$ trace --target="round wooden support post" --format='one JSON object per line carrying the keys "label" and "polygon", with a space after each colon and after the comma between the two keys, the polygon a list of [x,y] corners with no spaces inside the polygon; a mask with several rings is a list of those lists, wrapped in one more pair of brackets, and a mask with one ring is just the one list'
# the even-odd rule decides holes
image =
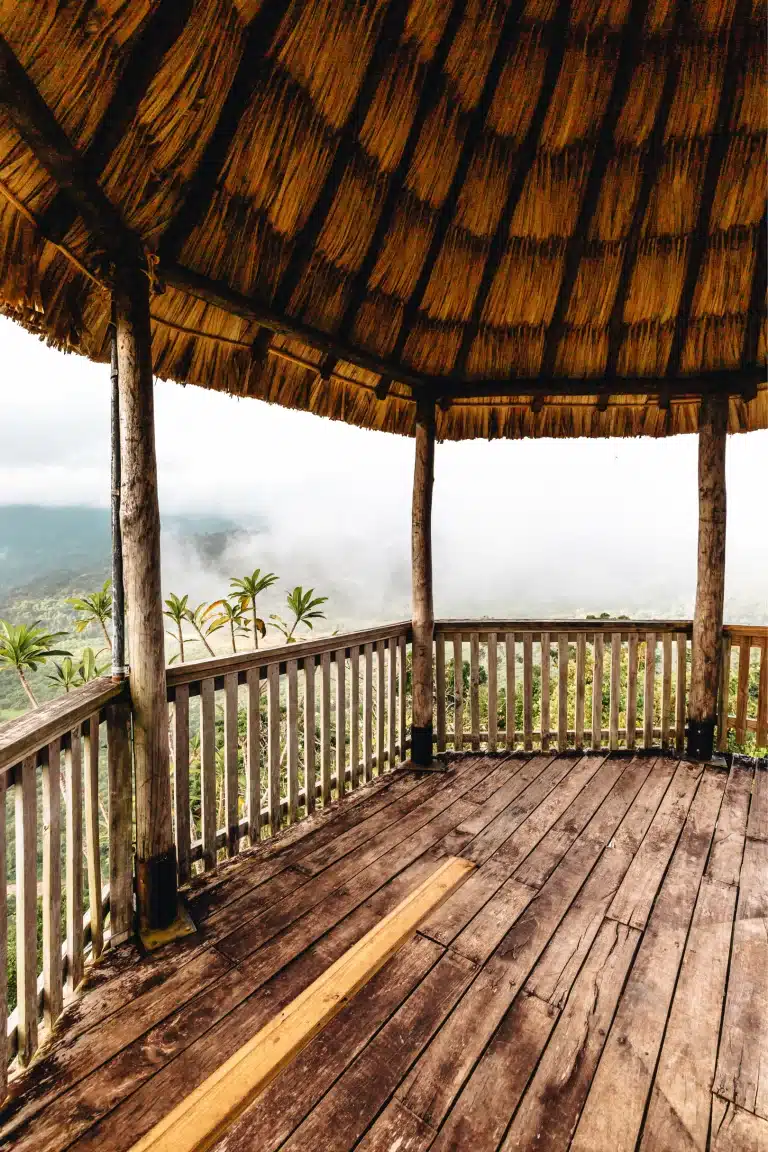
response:
{"label": "round wooden support post", "polygon": [[434,621],[432,574],[431,519],[435,441],[435,411],[433,403],[419,401],[417,408],[412,514],[412,698],[411,758],[414,764],[430,765],[433,753],[433,643]]}
{"label": "round wooden support post", "polygon": [[713,754],[719,683],[724,602],[726,526],[726,491],[725,466],[728,401],[726,396],[702,396],[699,423],[699,517],[697,585],[693,628],[691,682],[689,701],[688,754],[697,759],[710,759]]}
{"label": "round wooden support post", "polygon": [[136,878],[139,931],[145,932],[170,926],[177,914],[176,859],[172,828],[160,558],[160,528],[155,447],[153,389],[148,277],[143,269],[122,271],[116,280],[114,297],[117,341],[122,463],[120,516],[125,585],[130,688],[133,714],[136,814]]}

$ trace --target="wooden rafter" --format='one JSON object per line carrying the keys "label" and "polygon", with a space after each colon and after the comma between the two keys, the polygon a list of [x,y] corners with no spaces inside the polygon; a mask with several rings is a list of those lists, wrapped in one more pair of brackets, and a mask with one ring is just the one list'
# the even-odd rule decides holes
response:
{"label": "wooden rafter", "polygon": [[467,119],[466,130],[457,165],[446,197],[438,212],[429,248],[414,289],[405,305],[393,351],[394,358],[399,359],[414,323],[435,264],[454,216],[459,197],[481,132],[489,114],[505,64],[517,39],[520,18],[524,5],[521,0],[508,4],[497,44],[487,72],[479,100]]}
{"label": "wooden rafter", "polygon": [[[439,43],[432,58],[423,73],[419,102],[397,165],[389,179],[386,195],[371,239],[360,267],[351,277],[346,304],[339,327],[341,333],[352,331],[360,304],[392,223],[422,131],[429,115],[439,103],[446,85],[445,64],[450,50],[465,13],[466,5],[465,0],[454,0]],[[329,356],[321,367],[321,375],[326,378],[334,371],[335,361]]]}
{"label": "wooden rafter", "polygon": [[[137,110],[165,56],[181,34],[192,8],[192,0],[161,0],[133,37],[127,49],[128,59],[103,117],[87,148],[82,155],[84,164],[95,181],[103,174],[114,151],[136,115]],[[61,240],[74,222],[77,212],[71,201],[63,192],[59,192],[41,218],[41,229],[54,244]]]}
{"label": "wooden rafter", "polygon": [[359,137],[379,87],[386,62],[399,45],[405,27],[410,0],[391,0],[387,8],[364,76],[350,114],[339,135],[339,140],[325,181],[300,233],[295,239],[289,261],[275,293],[275,304],[279,309],[287,308],[297,286],[311,261],[316,242],[350,161],[361,147]]}
{"label": "wooden rafter", "polygon": [[765,224],[766,212],[764,207],[762,221],[757,230],[757,248],[751,288],[749,310],[745,325],[743,344],[743,351],[741,363],[747,366],[756,365],[758,361],[759,344],[761,331],[761,322],[768,292],[768,237]]}
{"label": "wooden rafter", "polygon": [[141,252],[140,240],[126,228],[118,212],[91,174],[4,38],[0,35],[0,103],[13,127],[40,163],[77,208],[94,240],[104,254],[120,259],[139,259]]}
{"label": "wooden rafter", "polygon": [[729,141],[727,130],[730,120],[740,72],[742,67],[741,57],[742,45],[741,28],[747,21],[751,7],[749,0],[737,0],[729,41],[713,137],[710,144],[697,215],[696,226],[689,242],[689,253],[666,373],[672,378],[679,374],[684,344],[689,328],[694,296],[709,238],[709,223],[720,173],[728,151]]}
{"label": "wooden rafter", "polygon": [[562,337],[578,272],[598,203],[605,174],[612,156],[615,130],[624,105],[640,52],[642,33],[649,0],[633,0],[616,60],[611,92],[595,147],[594,155],[573,234],[567,248],[564,269],[551,321],[547,331],[540,373],[547,377],[554,373],[558,348]]}
{"label": "wooden rafter", "polygon": [[651,192],[657,176],[660,160],[663,153],[666,128],[680,72],[680,55],[676,48],[677,38],[689,23],[691,0],[679,0],[675,14],[675,25],[669,39],[667,69],[653,127],[645,151],[640,186],[626,238],[620,274],[609,323],[609,343],[606,370],[606,376],[615,376],[623,334],[623,316]]}
{"label": "wooden rafter", "polygon": [[233,80],[217,121],[192,178],[189,182],[183,202],[163,235],[160,246],[161,259],[169,262],[176,259],[186,240],[202,219],[211,201],[232,140],[262,77],[272,69],[269,49],[292,0],[265,0],[248,27],[241,57]]}
{"label": "wooden rafter", "polygon": [[493,397],[527,396],[544,398],[598,396],[606,404],[612,395],[646,396],[697,397],[704,393],[710,393],[738,396],[753,392],[766,378],[766,370],[753,369],[749,370],[719,370],[671,380],[665,377],[596,377],[579,379],[560,377],[523,377],[462,382],[425,378],[424,382],[440,399],[458,401],[465,399],[481,399]]}
{"label": "wooden rafter", "polygon": [[508,239],[511,222],[534,160],[542,128],[553,97],[565,50],[571,5],[571,0],[560,0],[551,26],[550,44],[542,82],[534,113],[524,140],[515,157],[515,169],[509,184],[504,208],[494,231],[483,270],[482,278],[475,298],[471,319],[464,329],[462,340],[453,373],[459,379],[464,375],[468,358],[479,329],[492,284]]}

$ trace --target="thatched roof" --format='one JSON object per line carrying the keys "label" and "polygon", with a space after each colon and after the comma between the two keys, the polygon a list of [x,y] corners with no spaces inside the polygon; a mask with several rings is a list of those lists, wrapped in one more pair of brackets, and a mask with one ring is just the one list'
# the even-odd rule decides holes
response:
{"label": "thatched roof", "polygon": [[[768,427],[766,375],[766,0],[222,0],[0,0],[0,306],[56,344],[104,361],[108,351],[110,228],[95,227],[82,195],[139,238],[155,283],[153,352],[156,374],[391,431],[411,433],[419,393],[439,399],[438,436],[446,438],[540,435],[658,435],[695,430],[702,391],[729,392],[732,431]],[[76,153],[63,168],[32,147],[14,103],[26,83],[42,98],[35,116]]]}

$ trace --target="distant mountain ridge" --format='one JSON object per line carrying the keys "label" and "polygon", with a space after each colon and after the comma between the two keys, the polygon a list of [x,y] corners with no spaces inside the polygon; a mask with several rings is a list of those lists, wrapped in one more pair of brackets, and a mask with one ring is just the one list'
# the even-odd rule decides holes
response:
{"label": "distant mountain ridge", "polygon": [[[111,545],[110,514],[108,509],[77,506],[0,505],[0,604],[21,598],[52,596],[76,587],[89,588],[103,582],[109,574]],[[210,549],[210,537],[214,537],[217,544],[240,531],[239,525],[224,517],[209,515],[168,515],[162,517],[162,528],[191,541],[203,554]]]}

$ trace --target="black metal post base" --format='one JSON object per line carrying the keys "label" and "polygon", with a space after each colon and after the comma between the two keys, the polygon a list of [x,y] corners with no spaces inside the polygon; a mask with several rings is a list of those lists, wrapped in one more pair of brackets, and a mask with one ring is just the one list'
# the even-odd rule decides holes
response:
{"label": "black metal post base", "polygon": [[696,721],[688,719],[687,753],[689,757],[696,760],[707,761],[711,760],[714,752],[715,719]]}
{"label": "black metal post base", "polygon": [[152,858],[141,859],[137,856],[135,861],[139,933],[167,929],[177,917],[177,871],[176,850],[175,846],[166,852]]}
{"label": "black metal post base", "polygon": [[414,765],[428,766],[432,763],[433,755],[433,725],[431,724],[422,727],[416,726],[411,726],[411,760]]}

